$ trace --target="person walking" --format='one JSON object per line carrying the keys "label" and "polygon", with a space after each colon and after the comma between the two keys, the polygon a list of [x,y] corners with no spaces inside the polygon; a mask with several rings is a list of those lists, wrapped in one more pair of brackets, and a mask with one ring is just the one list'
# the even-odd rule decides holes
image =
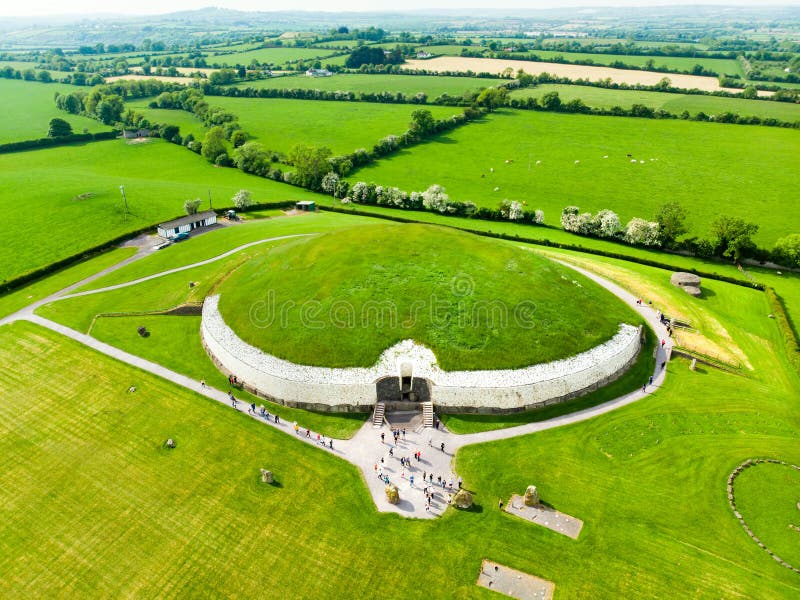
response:
{"label": "person walking", "polygon": [[410,483],[410,487],[414,488],[414,476],[412,473],[409,478]]}
{"label": "person walking", "polygon": [[440,446],[441,451],[444,453],[445,451],[445,444],[443,441]]}
{"label": "person walking", "polygon": [[406,431],[405,426],[402,430],[402,436],[405,441],[406,438]]}
{"label": "person walking", "polygon": [[463,480],[462,477],[459,476],[457,482],[458,488],[459,490],[462,489]]}
{"label": "person walking", "polygon": [[206,388],[206,383],[204,379],[201,379],[200,383],[201,387],[202,388]]}
{"label": "person walking", "polygon": [[380,435],[381,439],[381,443],[385,443],[385,432],[382,432]]}
{"label": "person walking", "polygon": [[651,375],[649,376],[648,385],[652,385],[653,383],[653,375]]}
{"label": "person walking", "polygon": [[293,424],[293,428],[297,436],[298,434],[299,436],[299,427],[296,421]]}

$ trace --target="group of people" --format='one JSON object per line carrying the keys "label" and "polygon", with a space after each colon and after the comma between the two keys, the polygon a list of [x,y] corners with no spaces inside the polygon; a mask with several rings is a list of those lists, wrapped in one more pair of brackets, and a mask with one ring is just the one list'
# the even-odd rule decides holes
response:
{"label": "group of people", "polygon": [[[333,438],[329,438],[326,440],[325,436],[319,433],[316,433],[316,443],[323,447],[327,447],[332,450],[333,448]],[[312,433],[310,429],[306,428],[303,436],[307,439],[313,440],[314,438]],[[297,422],[293,422],[293,428],[296,435],[300,436],[301,432],[301,429]]]}

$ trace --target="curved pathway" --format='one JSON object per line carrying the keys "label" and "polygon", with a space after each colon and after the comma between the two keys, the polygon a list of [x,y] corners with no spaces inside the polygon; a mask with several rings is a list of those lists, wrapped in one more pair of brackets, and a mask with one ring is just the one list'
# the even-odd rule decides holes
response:
{"label": "curved pathway", "polygon": [[[447,497],[458,488],[458,480],[452,466],[452,459],[458,450],[464,446],[515,437],[587,420],[642,399],[661,385],[666,375],[666,369],[661,367],[669,358],[673,344],[653,307],[636,304],[636,298],[619,286],[591,272],[563,261],[557,261],[591,279],[640,312],[650,328],[666,343],[657,345],[655,370],[652,385],[593,407],[547,420],[508,428],[465,435],[458,435],[442,430],[407,431],[395,445],[388,427],[374,429],[370,420],[349,440],[325,440],[332,443],[332,447],[324,446],[324,451],[332,453],[360,468],[379,512],[395,512],[407,517],[432,518],[441,514],[448,507]],[[134,355],[70,328],[34,314],[36,308],[48,302],[120,289],[221,260],[249,247],[268,242],[316,234],[297,234],[266,239],[244,244],[212,258],[112,286],[71,294],[67,292],[121,267],[147,254],[141,253],[24,308],[0,321],[0,325],[18,320],[26,320],[55,331],[106,355],[165,379],[210,399],[230,405],[228,393],[205,385],[161,365]],[[308,439],[300,423],[300,435],[294,432],[294,424],[248,415],[303,441],[323,448],[317,441],[316,432]],[[385,500],[384,483],[378,478],[379,470],[400,488],[401,502],[395,506]],[[433,473],[434,498],[427,509],[421,476]],[[234,409],[247,415],[249,406],[240,401]],[[400,466],[400,457],[411,459],[411,467]],[[418,450],[421,454],[419,461],[413,456]],[[443,486],[438,483],[438,477],[442,478]]]}

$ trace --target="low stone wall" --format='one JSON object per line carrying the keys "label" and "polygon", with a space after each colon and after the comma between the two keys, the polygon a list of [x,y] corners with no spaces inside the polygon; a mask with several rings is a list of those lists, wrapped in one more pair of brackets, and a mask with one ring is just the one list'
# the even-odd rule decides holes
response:
{"label": "low stone wall", "polygon": [[262,397],[291,406],[324,411],[370,411],[377,400],[376,382],[383,377],[400,375],[402,365],[412,365],[413,377],[428,379],[431,398],[441,412],[514,412],[562,402],[602,386],[620,376],[636,359],[642,343],[642,328],[621,323],[618,333],[610,340],[576,356],[520,369],[471,371],[441,371],[431,350],[410,340],[405,340],[386,350],[373,367],[339,369],[298,365],[268,354],[244,342],[227,325],[218,310],[219,296],[209,296],[203,306],[201,332],[204,347],[214,362],[223,372],[235,374],[248,390]]}

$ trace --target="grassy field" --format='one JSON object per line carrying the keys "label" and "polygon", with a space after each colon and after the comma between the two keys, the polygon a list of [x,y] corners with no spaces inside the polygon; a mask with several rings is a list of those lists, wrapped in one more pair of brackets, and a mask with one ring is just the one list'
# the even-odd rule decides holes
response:
{"label": "grassy field", "polygon": [[57,83],[48,84],[15,80],[0,79],[0,95],[3,99],[5,108],[0,119],[0,144],[47,137],[49,121],[53,118],[61,118],[71,123],[74,133],[82,133],[85,128],[90,132],[106,131],[110,129],[98,121],[77,115],[71,115],[57,108],[54,101],[54,93],[67,93],[81,88]]}
{"label": "grassy field", "polygon": [[17,290],[0,296],[0,317],[6,316],[31,304],[82,280],[135,254],[137,249],[130,247],[116,248],[88,260],[83,261],[50,276],[32,283]]}
{"label": "grassy field", "polygon": [[[562,207],[573,204],[592,212],[606,208],[616,211],[624,222],[634,216],[650,218],[664,201],[679,201],[688,209],[691,233],[706,235],[708,224],[723,209],[729,214],[760,223],[756,240],[761,244],[772,244],[777,238],[800,229],[800,218],[785,210],[785,190],[790,188],[798,165],[800,139],[795,131],[773,128],[503,110],[487,118],[366,167],[349,176],[351,181],[371,181],[410,190],[423,190],[433,183],[443,184],[451,198],[494,208],[505,198],[527,202],[527,209],[544,209],[547,223],[558,224]],[[755,146],[772,148],[769,156],[750,151]],[[647,163],[633,164],[628,154]],[[443,171],[443,163],[452,167]]]}
{"label": "grassy field", "polygon": [[169,124],[178,126],[180,129],[180,134],[184,137],[189,134],[202,141],[207,129],[204,123],[192,113],[186,111],[169,109],[149,108],[149,103],[154,99],[150,98],[132,100],[126,103],[126,107],[144,115],[152,124]]}
{"label": "grassy field", "polygon": [[[243,264],[219,287],[221,312],[227,324],[245,341],[292,362],[330,367],[368,367],[374,364],[384,350],[409,337],[432,349],[442,369],[451,371],[522,367],[568,357],[607,341],[617,332],[620,323],[638,324],[640,318],[601,288],[571,270],[503,243],[447,229],[416,225],[373,225],[292,242]],[[304,302],[319,304],[311,326]],[[519,317],[519,307],[531,305],[532,322]],[[483,257],[468,263],[463,257]]]}
{"label": "grassy field", "polygon": [[[743,378],[704,368],[691,372],[682,360],[670,364],[666,385],[647,399],[594,420],[525,437],[465,448],[455,461],[478,505],[472,512],[449,511],[441,520],[417,522],[375,512],[358,474],[349,465],[209,401],[85,349],[36,326],[20,324],[0,329],[0,358],[17,367],[0,372],[0,452],[0,575],[12,596],[61,592],[147,596],[194,593],[250,596],[263,592],[310,595],[315,597],[370,596],[379,585],[389,598],[430,598],[430,588],[447,589],[449,597],[491,597],[473,583],[484,557],[551,580],[562,597],[796,597],[800,592],[796,576],[776,563],[747,537],[728,509],[724,485],[728,472],[745,457],[767,454],[799,462],[795,399],[799,383],[780,357],[774,321],[739,314],[733,334],[751,353],[757,371]],[[586,522],[577,542],[496,511],[497,500],[520,492],[534,482],[547,503]],[[385,556],[387,543],[416,551],[397,568],[373,569]],[[272,468],[280,486],[260,487],[258,467]],[[708,310],[722,320],[728,293],[727,286]],[[733,294],[749,294],[759,314],[766,312],[762,294],[736,288]],[[24,386],[26,411],[10,400]],[[161,449],[168,436],[179,444],[173,452]],[[325,495],[326,506],[308,502],[309,495]]]}
{"label": "grassy field", "polygon": [[734,486],[737,508],[753,532],[769,549],[794,566],[800,565],[800,547],[797,543],[798,532],[788,526],[800,526],[797,503],[800,490],[800,472],[788,466],[766,463],[762,463],[743,471],[736,479]]}
{"label": "grassy field", "polygon": [[[120,235],[182,214],[184,199],[199,197],[206,200],[210,191],[216,207],[226,206],[236,191],[243,188],[249,189],[257,202],[316,198],[314,194],[265,179],[246,175],[236,169],[218,169],[184,148],[158,141],[146,144],[130,144],[117,140],[0,156],[0,209],[7,216],[0,225],[0,237],[6,241],[0,250],[0,279],[6,279],[71,255]],[[131,215],[125,216],[119,185],[124,185]],[[25,189],[25,207],[20,207],[18,191],[22,185]],[[92,197],[79,198],[84,193]]]}
{"label": "grassy field", "polygon": [[[358,102],[328,102],[308,100],[212,97],[209,104],[222,107],[238,115],[242,128],[270,149],[286,153],[297,144],[328,146],[335,154],[348,153],[362,147],[370,148],[380,139],[392,134],[398,135],[406,131],[411,120],[411,114],[417,107],[410,105],[382,104]],[[436,118],[444,118],[462,112],[462,108],[431,106],[427,107]]]}
{"label": "grassy field", "polygon": [[209,65],[231,66],[240,65],[249,66],[254,59],[263,64],[279,66],[291,62],[299,60],[313,61],[318,58],[324,61],[324,57],[331,55],[335,51],[323,49],[282,47],[278,48],[264,48],[227,54],[217,54],[211,53],[205,58]]}
{"label": "grassy field", "polygon": [[800,121],[800,105],[792,103],[765,101],[700,95],[690,95],[633,90],[617,90],[585,86],[554,84],[547,84],[531,88],[517,89],[510,94],[512,98],[542,97],[546,93],[554,91],[558,93],[563,102],[567,102],[574,99],[582,99],[587,106],[602,108],[610,108],[614,106],[629,108],[634,104],[641,104],[654,109],[662,109],[678,115],[687,110],[692,116],[702,111],[709,116],[725,112],[731,112],[744,116],[758,116],[762,118],[773,118],[791,122]]}
{"label": "grassy field", "polygon": [[[230,389],[227,377],[216,368],[202,346],[199,333],[200,316],[145,315],[133,317],[106,317],[97,319],[91,331],[93,337],[198,380],[205,380],[207,385],[226,391]],[[278,414],[282,420],[290,422],[295,421],[313,430],[338,439],[350,439],[362,425],[367,415],[359,413],[321,414],[287,407],[253,396],[247,392],[233,390],[240,401],[262,405],[273,415]],[[136,332],[139,326],[145,326],[150,334],[145,339]]]}
{"label": "grassy field", "polygon": [[338,74],[331,77],[321,78],[307,77],[303,75],[279,77],[235,84],[239,87],[293,89],[311,89],[375,93],[382,92],[403,93],[409,96],[423,91],[431,100],[445,93],[452,95],[460,95],[466,91],[472,91],[494,85],[501,80],[491,79],[459,77],[403,75]]}

